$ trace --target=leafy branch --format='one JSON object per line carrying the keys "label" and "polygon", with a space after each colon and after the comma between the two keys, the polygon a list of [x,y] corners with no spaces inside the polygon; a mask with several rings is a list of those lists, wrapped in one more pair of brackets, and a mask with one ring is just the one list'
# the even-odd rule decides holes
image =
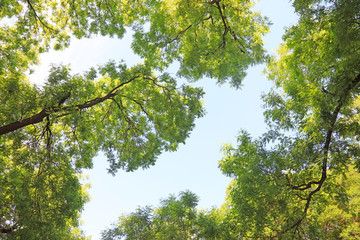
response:
{"label": "leafy branch", "polygon": [[288,182],[287,186],[295,190],[304,191],[308,189],[311,189],[313,185],[318,185],[315,189],[310,192],[306,198],[300,196],[296,194],[302,200],[306,201],[305,206],[303,210],[303,216],[297,221],[289,228],[281,232],[273,238],[277,238],[285,233],[290,231],[294,228],[295,233],[305,218],[311,203],[313,195],[320,191],[327,177],[328,165],[330,148],[332,137],[339,114],[345,102],[349,97],[351,93],[354,89],[360,82],[360,75],[358,75],[348,86],[340,97],[337,102],[338,103],[333,113],[330,121],[330,125],[329,129],[326,134],[324,146],[323,148],[324,156],[322,163],[321,178],[317,181],[311,181],[307,183],[299,185],[292,185],[287,175],[286,176]]}
{"label": "leafy branch", "polygon": [[85,103],[72,106],[66,106],[46,107],[38,113],[27,118],[19,120],[9,124],[0,127],[0,136],[17,130],[32,124],[36,124],[42,122],[44,118],[48,117],[52,113],[64,112],[73,110],[74,109],[77,111],[84,109],[90,108],[111,98],[117,95],[121,88],[126,85],[130,83],[141,76],[135,76],[127,81],[122,83],[111,90],[109,93],[102,97],[93,99],[85,102]]}
{"label": "leafy branch", "polygon": [[9,227],[0,227],[0,233],[8,234],[9,233],[15,232],[18,228],[17,226],[13,226]]}
{"label": "leafy branch", "polygon": [[[213,5],[218,9],[224,29],[221,42],[218,46],[211,54],[212,54],[217,51],[222,47],[225,47],[226,43],[226,36],[230,33],[233,39],[241,45],[241,47],[240,51],[245,54],[247,52],[243,49],[247,49],[246,48],[239,38],[230,26],[226,16],[223,10],[225,10],[225,5],[221,6],[220,4],[221,0],[213,0],[209,2],[205,2],[205,3]],[[160,45],[167,45],[176,41],[186,32],[195,25],[199,24],[197,23],[195,24],[191,24],[184,29],[179,31],[173,38],[167,41],[160,43]],[[200,20],[200,22],[205,22],[203,21],[211,20],[212,24],[214,24],[214,20],[212,15]],[[196,32],[195,30],[195,34],[196,36]]]}
{"label": "leafy branch", "polygon": [[38,15],[34,7],[30,1],[31,0],[26,0],[26,1],[28,4],[32,12],[34,13],[35,19],[39,20],[40,23],[46,28],[52,31],[56,31],[55,30],[47,25]]}
{"label": "leafy branch", "polygon": [[188,27],[183,30],[179,31],[176,36],[171,39],[172,40],[167,41],[164,43],[162,44],[165,45],[169,44],[179,39],[179,37],[183,34],[193,26],[191,23]]}
{"label": "leafy branch", "polygon": [[214,0],[209,3],[211,4],[216,4],[216,6],[219,11],[224,27],[224,32],[222,38],[223,40],[219,47],[227,45],[226,44],[226,36],[229,32],[230,33],[234,40],[238,42],[242,47],[243,48],[239,50],[243,53],[245,53],[245,49],[246,49],[242,42],[241,43],[238,37],[237,37],[235,33],[231,28],[227,20],[226,16],[223,11],[223,8],[225,11],[225,6],[224,4],[222,8],[220,4],[221,0]]}

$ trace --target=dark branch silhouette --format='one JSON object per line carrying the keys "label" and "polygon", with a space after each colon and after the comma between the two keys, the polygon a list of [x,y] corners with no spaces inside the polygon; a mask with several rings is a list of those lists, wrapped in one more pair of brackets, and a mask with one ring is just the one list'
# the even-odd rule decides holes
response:
{"label": "dark branch silhouette", "polygon": [[65,106],[47,107],[40,111],[40,112],[25,119],[19,120],[15,122],[0,127],[0,136],[17,130],[30,125],[35,124],[42,122],[44,118],[48,117],[52,113],[63,112],[75,109],[77,111],[84,109],[89,108],[100,103],[112,98],[119,92],[120,88],[128,84],[141,76],[135,76],[129,80],[120,84],[120,85],[111,90],[108,94],[102,97],[93,99],[81,104],[73,106]]}
{"label": "dark branch silhouette", "polygon": [[52,31],[56,31],[55,30],[47,25],[38,15],[35,9],[34,8],[34,7],[30,1],[31,0],[26,0],[26,1],[28,4],[31,10],[34,14],[35,15],[35,19],[38,19],[43,26],[48,29]]}
{"label": "dark branch silhouette", "polygon": [[305,218],[308,210],[310,206],[311,201],[314,194],[320,191],[327,177],[327,172],[329,156],[330,145],[332,140],[332,137],[337,120],[340,112],[345,102],[349,97],[351,93],[354,89],[360,82],[360,75],[358,75],[348,86],[340,97],[337,102],[338,103],[331,117],[329,130],[327,131],[324,145],[323,149],[324,153],[324,157],[322,161],[322,167],[321,178],[317,181],[311,181],[307,183],[296,186],[290,183],[290,179],[286,176],[288,181],[288,186],[295,190],[303,191],[309,189],[314,185],[317,184],[316,188],[310,192],[306,198],[301,197],[298,195],[301,199],[306,201],[305,206],[303,212],[303,216],[294,223],[290,228],[286,229],[275,236],[270,238],[277,238],[284,234],[284,233],[289,232],[294,228],[296,232],[302,222]]}

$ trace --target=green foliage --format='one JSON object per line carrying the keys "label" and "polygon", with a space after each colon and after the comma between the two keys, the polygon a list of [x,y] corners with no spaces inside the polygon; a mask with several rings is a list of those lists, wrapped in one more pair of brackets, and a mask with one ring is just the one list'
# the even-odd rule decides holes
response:
{"label": "green foliage", "polygon": [[191,79],[197,80],[204,76],[214,77],[220,83],[230,80],[233,85],[238,87],[246,74],[246,69],[249,65],[261,62],[265,56],[261,38],[268,30],[268,22],[257,13],[250,11],[254,1],[222,1],[206,2],[169,0],[163,1],[143,0],[125,1],[120,3],[116,0],[100,1],[91,0],[71,1],[61,1],[28,0],[14,3],[6,1],[0,3],[0,18],[3,22],[0,27],[0,39],[2,46],[0,65],[0,78],[12,78],[17,79],[29,70],[30,66],[37,63],[39,54],[50,49],[61,50],[69,45],[71,35],[79,38],[90,37],[96,34],[107,36],[122,38],[128,26],[135,30],[132,47],[135,52],[144,58],[146,65],[156,69],[163,70],[175,60],[180,62],[179,75]]}
{"label": "green foliage", "polygon": [[[84,204],[88,199],[84,189],[79,182],[79,175],[83,169],[92,167],[92,158],[100,151],[105,152],[110,163],[109,172],[113,174],[119,169],[131,171],[152,166],[162,151],[174,151],[189,135],[194,126],[195,119],[203,116],[204,111],[200,100],[203,94],[201,89],[184,85],[179,87],[174,79],[163,71],[175,61],[180,63],[179,75],[191,80],[197,80],[203,76],[209,76],[221,83],[228,81],[236,87],[240,86],[248,66],[262,61],[265,56],[261,38],[268,30],[266,19],[251,11],[252,1],[218,1],[212,2],[139,0],[129,1],[109,0],[105,1],[85,0],[76,1],[34,0],[15,1],[2,0],[0,6],[0,183],[2,187],[0,194],[0,234],[2,239],[61,239],[84,238],[78,228],[78,217]],[[144,58],[144,63],[128,69],[125,64],[112,62],[82,74],[70,74],[70,66],[53,66],[44,85],[36,86],[28,81],[27,74],[33,73],[32,66],[38,63],[40,54],[52,49],[61,50],[69,46],[71,37],[81,38],[99,35],[122,38],[127,28],[132,28],[134,32],[133,51]],[[154,70],[159,71],[159,76],[155,76]]]}
{"label": "green foliage", "polygon": [[254,5],[253,1],[238,1],[234,0],[220,1],[165,0],[157,2],[147,10],[148,17],[144,20],[151,26],[136,24],[133,27],[135,31],[133,46],[134,52],[145,58],[145,63],[161,70],[167,67],[176,60],[180,62],[180,68],[177,75],[196,81],[204,76],[217,79],[218,83],[224,83],[227,79],[234,87],[240,87],[241,82],[245,76],[248,66],[261,62],[265,56],[265,51],[262,46],[262,37],[268,30],[268,22],[258,13],[251,11],[251,7]]}
{"label": "green foliage", "polygon": [[266,109],[265,116],[270,130],[255,141],[245,132],[240,134],[238,147],[224,146],[225,156],[220,163],[221,170],[227,175],[233,177],[227,193],[229,211],[227,217],[229,224],[233,224],[239,237],[248,238],[311,239],[359,239],[359,228],[357,195],[348,182],[357,182],[359,178],[359,139],[358,102],[360,90],[359,53],[360,38],[358,1],[294,1],[294,5],[300,14],[300,20],[298,24],[288,29],[284,37],[285,43],[280,46],[277,57],[273,57],[269,62],[266,71],[269,79],[275,81],[275,88],[264,97]]}
{"label": "green foliage", "polygon": [[[252,239],[256,238],[297,239],[358,239],[360,223],[359,218],[359,144],[359,95],[360,91],[359,52],[360,48],[359,1],[294,1],[295,10],[300,14],[300,20],[298,24],[288,29],[284,37],[285,43],[280,46],[277,56],[270,59],[266,71],[269,79],[275,82],[275,88],[264,97],[266,109],[265,116],[270,130],[254,141],[245,131],[240,133],[237,147],[226,145],[222,148],[225,155],[219,164],[223,173],[233,178],[228,188],[227,199],[221,211],[214,210],[209,215],[198,212],[196,220],[192,222],[193,235],[181,235],[176,218],[168,217],[159,221],[172,229],[180,239],[198,238],[207,239]],[[169,206],[175,207],[176,199],[172,199],[151,214],[152,220],[148,221],[148,231],[156,229],[156,213],[169,212]],[[132,225],[129,221],[134,214],[123,218],[113,230],[120,229],[127,224]],[[184,30],[178,37],[190,32],[194,25],[183,25]],[[163,239],[172,239],[167,227],[163,229]],[[154,44],[149,46],[161,57],[161,51]],[[158,35],[144,34],[148,39],[159,37],[161,30]],[[113,236],[128,236],[124,233]],[[165,12],[161,12],[161,16],[167,16]],[[199,12],[193,16],[202,16]]]}
{"label": "green foliage", "polygon": [[159,207],[155,208],[148,206],[141,208],[130,214],[121,216],[116,224],[102,233],[102,239],[106,240],[125,239],[222,239],[223,229],[220,223],[223,215],[216,209],[209,211],[200,211],[196,209],[199,200],[197,196],[189,191],[180,192],[178,196],[171,195],[169,198],[161,200]]}
{"label": "green foliage", "polygon": [[[200,89],[184,86],[177,88],[175,80],[165,74],[157,78],[141,65],[129,69],[123,64],[110,63],[97,69],[102,77],[97,77],[94,69],[83,75],[71,76],[69,68],[64,66],[54,66],[43,89],[35,89],[36,97],[28,100],[31,108],[17,104],[11,97],[1,99],[5,106],[9,108],[9,113],[2,115],[3,129],[12,131],[1,136],[2,145],[1,158],[2,174],[0,180],[3,186],[1,203],[4,219],[0,226],[4,229],[18,228],[14,236],[22,236],[28,239],[40,239],[40,235],[46,239],[46,232],[56,239],[62,238],[51,233],[58,229],[66,229],[77,221],[78,215],[86,199],[80,186],[76,172],[80,172],[82,168],[92,167],[92,159],[100,149],[106,153],[110,162],[109,172],[114,173],[120,168],[131,171],[141,167],[145,168],[155,163],[156,158],[163,150],[170,151],[176,150],[179,143],[183,143],[194,126],[194,119],[203,115],[203,111],[200,99],[203,93]],[[39,117],[39,123],[32,125],[28,124],[16,129],[13,124],[26,123]],[[43,102],[36,101],[39,97]]]}

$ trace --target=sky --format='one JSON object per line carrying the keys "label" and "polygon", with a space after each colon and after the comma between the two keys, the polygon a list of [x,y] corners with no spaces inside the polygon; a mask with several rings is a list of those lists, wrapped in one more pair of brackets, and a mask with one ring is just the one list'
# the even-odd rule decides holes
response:
{"label": "sky", "polygon": [[[143,207],[147,205],[158,206],[160,199],[166,198],[171,194],[177,194],[181,191],[190,190],[200,197],[198,208],[202,209],[214,207],[220,207],[224,200],[226,188],[230,179],[222,174],[218,167],[218,161],[222,159],[221,146],[226,143],[236,144],[236,137],[240,130],[246,130],[254,137],[259,136],[266,131],[263,114],[261,95],[269,91],[272,85],[262,73],[265,65],[258,65],[250,68],[241,88],[237,90],[230,87],[226,84],[220,86],[210,79],[203,79],[193,85],[203,87],[206,93],[204,98],[205,108],[207,113],[203,118],[196,120],[196,126],[187,140],[185,145],[181,145],[176,152],[166,152],[161,155],[154,166],[144,170],[140,169],[134,172],[119,171],[115,176],[107,173],[108,163],[104,155],[100,153],[94,160],[94,168],[83,173],[89,177],[84,181],[91,184],[89,191],[91,198],[90,202],[86,204],[82,213],[83,229],[87,236],[92,236],[92,240],[100,240],[100,232],[108,227],[117,220],[120,215],[133,212],[138,206]],[[110,59],[118,61],[125,60],[128,65],[135,65],[140,61],[140,57],[134,56],[130,48],[131,35],[127,34],[122,40],[103,37],[79,40],[73,39],[69,48],[61,52],[52,51],[43,55],[41,59],[41,64],[30,77],[32,81],[40,83],[44,80],[52,63],[70,64],[73,73],[80,73],[94,66],[106,63]],[[265,38],[265,48],[273,54],[280,43],[284,29],[296,23],[297,18],[288,0],[260,0],[254,8],[258,10],[272,22],[271,31]]]}

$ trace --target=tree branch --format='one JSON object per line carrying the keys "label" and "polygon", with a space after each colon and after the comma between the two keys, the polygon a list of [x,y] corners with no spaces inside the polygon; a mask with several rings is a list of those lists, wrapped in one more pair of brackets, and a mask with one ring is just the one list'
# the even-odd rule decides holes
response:
{"label": "tree branch", "polygon": [[8,234],[16,231],[17,227],[15,226],[11,226],[13,227],[4,228],[0,228],[0,235],[1,233]]}
{"label": "tree branch", "polygon": [[[121,96],[126,98],[134,102],[140,107],[144,114],[145,113],[149,118],[149,115],[147,111],[142,103],[135,99],[125,95],[121,95]],[[144,100],[141,101],[144,102]]]}
{"label": "tree branch", "polygon": [[162,44],[166,45],[171,43],[179,39],[179,37],[189,29],[192,27],[192,24],[190,25],[186,28],[183,30],[179,31],[177,35],[172,39]]}
{"label": "tree branch", "polygon": [[43,26],[48,29],[52,31],[56,31],[54,29],[50,27],[42,21],[42,20],[37,14],[37,13],[32,4],[30,1],[31,0],[26,0],[26,1],[28,4],[30,8],[34,14],[35,15],[35,19],[38,19]]}
{"label": "tree branch", "polygon": [[128,84],[141,76],[135,76],[129,80],[120,84],[120,85],[114,88],[106,95],[102,97],[93,99],[82,104],[77,105],[73,106],[55,107],[49,107],[45,108],[38,113],[25,119],[19,120],[15,122],[0,127],[0,136],[10,132],[12,132],[32,124],[36,124],[43,121],[44,118],[48,117],[51,113],[55,113],[64,111],[68,111],[74,109],[77,111],[84,109],[86,109],[105,101],[115,96],[118,92],[120,88]]}
{"label": "tree branch", "polygon": [[[223,38],[223,42],[219,45],[221,45],[225,46],[226,42],[226,40],[225,38],[228,32],[230,32],[231,35],[234,39],[236,41],[245,49],[244,45],[242,44],[236,35],[232,30],[230,26],[226,23],[226,16],[224,14],[220,5],[220,0],[216,0],[218,1],[213,1],[213,3],[215,3],[219,11],[225,30],[224,28]],[[239,50],[243,53],[245,53],[245,50],[241,49]]]}
{"label": "tree branch", "polygon": [[[360,73],[349,85],[344,91],[338,100],[338,103],[333,113],[331,118],[329,130],[327,132],[323,149],[324,151],[324,157],[322,163],[321,178],[317,181],[312,181],[306,184],[302,184],[298,186],[291,185],[290,181],[286,175],[288,182],[288,186],[293,189],[302,191],[311,188],[315,184],[319,184],[316,188],[310,192],[306,199],[306,203],[303,212],[303,216],[294,224],[289,228],[281,232],[274,237],[278,238],[285,233],[290,231],[291,229],[298,228],[302,222],[305,218],[311,202],[313,195],[319,191],[320,191],[327,177],[328,158],[329,154],[330,146],[332,139],[333,132],[340,112],[345,102],[350,95],[352,91],[360,82]],[[299,197],[303,200],[305,198]]]}

